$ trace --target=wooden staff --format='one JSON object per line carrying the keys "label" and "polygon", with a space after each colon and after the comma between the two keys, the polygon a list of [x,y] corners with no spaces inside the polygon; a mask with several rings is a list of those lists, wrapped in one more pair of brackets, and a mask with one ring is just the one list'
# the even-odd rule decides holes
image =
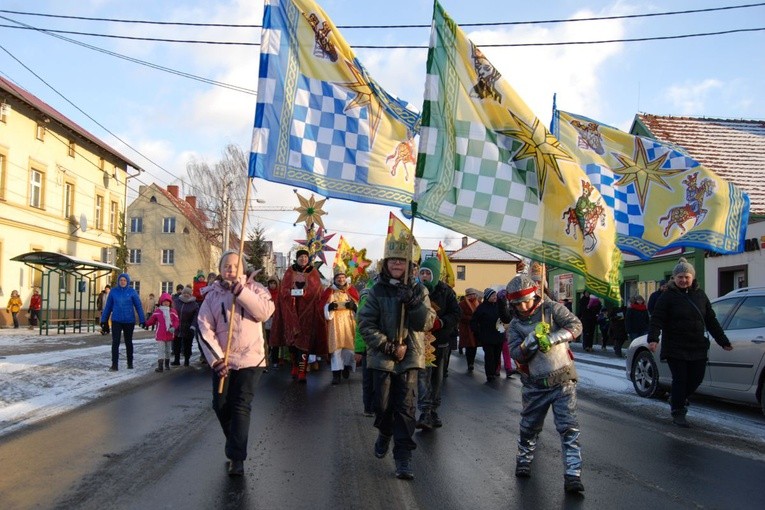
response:
{"label": "wooden staff", "polygon": [[[414,244],[414,238],[413,231],[416,208],[416,202],[412,202],[412,214],[410,224],[410,230],[406,256],[406,264],[404,276],[404,285],[409,285],[410,270],[410,266],[412,258],[412,252]],[[402,344],[404,343],[405,317],[406,308],[404,303],[401,303],[400,325],[398,339],[397,343]]]}
{"label": "wooden staff", "polygon": [[[244,243],[246,232],[246,223],[248,208],[250,193],[252,186],[252,178],[248,177],[245,198],[245,205],[243,215],[239,248],[239,255],[235,272],[238,276],[239,270],[243,266],[244,247]],[[227,340],[227,344],[223,361],[225,366],[227,366],[232,341],[236,302],[236,296],[232,295],[232,302],[231,306]],[[222,394],[224,389],[225,381],[226,377],[221,377],[219,381],[218,390],[218,394]]]}

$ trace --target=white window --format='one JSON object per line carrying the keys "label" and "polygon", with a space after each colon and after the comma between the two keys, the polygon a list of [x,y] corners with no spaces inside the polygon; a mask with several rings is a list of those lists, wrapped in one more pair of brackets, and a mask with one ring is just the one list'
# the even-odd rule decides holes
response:
{"label": "white window", "polygon": [[130,249],[129,252],[129,258],[128,262],[131,264],[140,264],[141,262],[141,249]]}
{"label": "white window", "polygon": [[172,249],[168,249],[166,250],[162,250],[161,259],[161,263],[164,265],[173,265],[174,263],[174,250]]}
{"label": "white window", "polygon": [[175,217],[167,217],[163,219],[163,233],[175,233],[176,224],[176,220]]}
{"label": "white window", "polygon": [[64,217],[68,218],[72,216],[74,212],[73,210],[74,192],[74,184],[66,182],[64,190]]}
{"label": "white window", "polygon": [[108,264],[114,264],[114,250],[111,248],[102,248],[101,251],[101,261]]}
{"label": "white window", "polygon": [[38,170],[32,169],[30,176],[30,206],[38,208],[43,208],[43,182],[44,174]]}
{"label": "white window", "polygon": [[140,295],[141,284],[140,281],[132,280],[131,281],[129,285]]}
{"label": "white window", "polygon": [[164,293],[172,294],[174,289],[173,288],[173,282],[171,281],[163,281],[161,284],[161,292]]}
{"label": "white window", "polygon": [[115,201],[110,202],[109,225],[109,231],[112,233],[116,233],[117,229],[118,213],[118,203]]}
{"label": "white window", "polygon": [[130,232],[133,233],[141,233],[143,229],[142,224],[142,217],[131,217],[130,222]]}
{"label": "white window", "polygon": [[95,228],[99,230],[103,230],[104,198],[103,196],[97,195],[95,203]]}

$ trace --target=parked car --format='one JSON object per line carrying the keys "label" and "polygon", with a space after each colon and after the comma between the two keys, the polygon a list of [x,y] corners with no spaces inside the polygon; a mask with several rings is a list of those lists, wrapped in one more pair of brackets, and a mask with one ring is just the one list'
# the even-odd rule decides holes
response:
{"label": "parked car", "polygon": [[[765,413],[765,327],[765,287],[738,289],[712,301],[712,306],[733,347],[733,351],[725,351],[712,340],[704,380],[698,389],[697,393],[730,401],[760,406]],[[670,389],[671,375],[667,362],[659,360],[660,348],[653,354],[648,348],[645,335],[634,339],[629,346],[626,359],[626,375],[630,379],[637,394],[643,397],[661,397]]]}

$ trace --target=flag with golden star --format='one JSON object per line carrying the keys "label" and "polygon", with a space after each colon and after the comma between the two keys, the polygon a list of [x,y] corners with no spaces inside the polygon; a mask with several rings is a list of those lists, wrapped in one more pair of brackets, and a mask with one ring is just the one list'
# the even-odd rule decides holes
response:
{"label": "flag with golden star", "polygon": [[722,253],[737,253],[743,251],[749,211],[749,198],[743,191],[722,179],[689,156],[682,148],[655,140],[633,135],[585,117],[557,110],[554,120],[554,126],[560,140],[579,163],[601,194],[606,205],[613,210],[617,226],[617,246],[625,251],[646,259],[665,249],[681,247],[695,247]]}
{"label": "flag with golden star", "polygon": [[249,166],[249,176],[308,189],[329,197],[408,208],[413,197],[415,156],[414,141],[419,129],[419,113],[405,102],[389,95],[371,77],[325,12],[312,0],[268,0],[265,5],[262,34],[257,102]]}
{"label": "flag with golden star", "polygon": [[594,293],[610,300],[619,299],[618,279],[621,255],[615,244],[615,224],[612,213],[602,203],[602,199],[579,166],[489,61],[436,2],[431,35],[419,151],[417,160],[416,215],[500,248],[577,273],[585,277],[586,286]]}

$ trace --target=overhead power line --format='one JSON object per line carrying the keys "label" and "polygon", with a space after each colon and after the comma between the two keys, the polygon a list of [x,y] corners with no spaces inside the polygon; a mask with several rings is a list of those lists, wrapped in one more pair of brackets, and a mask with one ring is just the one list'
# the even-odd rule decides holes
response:
{"label": "overhead power line", "polygon": [[[681,39],[725,35],[737,33],[756,32],[765,30],[765,27],[753,27],[727,30],[723,31],[695,33],[674,35],[602,40],[516,43],[476,44],[480,47],[533,47],[579,45],[603,44]],[[260,46],[261,43],[205,40],[172,39],[162,38],[128,36],[48,29],[29,26],[0,25],[0,28],[10,28],[40,31],[51,35],[60,34],[71,34],[84,36],[138,41],[159,42],[191,44],[241,46]],[[352,48],[363,49],[428,49],[427,45],[359,45],[353,44]],[[3,20],[7,18],[0,16]]]}
{"label": "overhead power line", "polygon": [[[528,25],[612,20],[681,15],[722,11],[765,6],[765,3],[756,3],[739,5],[654,13],[647,13],[627,15],[621,15],[568,19],[496,22],[462,23],[459,26],[470,27]],[[173,26],[229,28],[262,28],[262,25],[244,24],[203,23],[123,19],[75,16],[23,11],[4,10],[0,9],[2,13],[18,15],[78,20],[133,24]],[[393,29],[430,28],[431,24],[414,24],[410,25],[337,25],[341,29]]]}

